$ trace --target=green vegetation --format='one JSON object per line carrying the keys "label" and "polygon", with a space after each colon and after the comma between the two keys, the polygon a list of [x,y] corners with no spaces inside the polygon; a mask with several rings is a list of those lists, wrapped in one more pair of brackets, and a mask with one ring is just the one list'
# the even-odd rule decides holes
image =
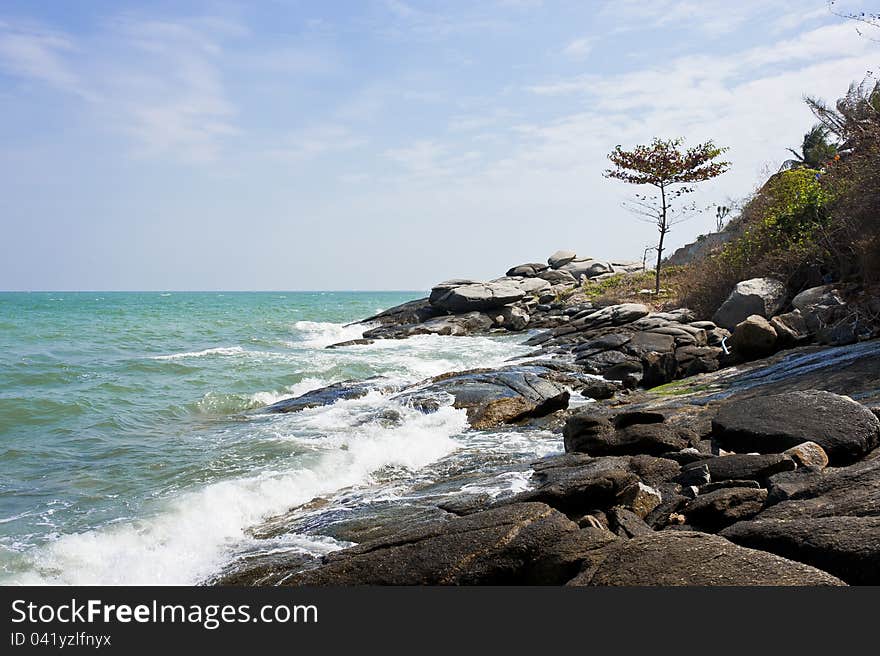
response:
{"label": "green vegetation", "polygon": [[846,95],[831,106],[815,99],[808,99],[807,103],[820,123],[806,134],[798,162],[770,178],[743,206],[739,214],[725,228],[734,238],[705,258],[688,266],[689,274],[683,275],[680,302],[709,317],[739,280],[770,275],[784,281],[793,295],[804,288],[832,280],[856,282],[868,288],[880,284],[880,84],[872,81],[850,87]]}

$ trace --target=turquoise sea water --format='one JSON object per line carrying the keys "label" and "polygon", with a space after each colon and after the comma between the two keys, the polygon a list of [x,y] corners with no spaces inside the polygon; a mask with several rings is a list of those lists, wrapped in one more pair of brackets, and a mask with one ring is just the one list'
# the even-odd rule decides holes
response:
{"label": "turquoise sea water", "polygon": [[[328,351],[326,345],[360,336],[363,328],[342,325],[423,294],[416,292],[355,293],[351,292],[180,293],[41,292],[0,294],[0,583],[196,583],[208,578],[233,556],[249,548],[248,527],[319,497],[331,499],[345,490],[387,494],[389,479],[397,486],[430,467],[469,452],[511,449],[539,453],[543,447],[468,437],[463,413],[448,407],[429,416],[401,407],[402,420],[390,424],[375,412],[392,402],[378,395],[290,415],[260,414],[262,406],[333,382],[379,375],[412,382],[450,370],[493,365],[525,350],[514,337],[420,337]],[[273,547],[320,553],[341,546],[319,536],[301,535]]]}

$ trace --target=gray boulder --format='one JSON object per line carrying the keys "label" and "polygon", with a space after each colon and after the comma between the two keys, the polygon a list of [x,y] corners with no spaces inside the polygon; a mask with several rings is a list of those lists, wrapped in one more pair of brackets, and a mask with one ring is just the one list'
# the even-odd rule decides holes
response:
{"label": "gray boulder", "polygon": [[792,306],[805,315],[810,314],[817,307],[827,307],[840,306],[845,304],[834,285],[824,285],[807,289],[796,295],[792,301]]}
{"label": "gray boulder", "polygon": [[558,285],[565,285],[566,289],[577,282],[571,274],[566,271],[556,270],[551,269],[549,270],[538,273],[536,277],[545,280],[555,286]]}
{"label": "gray boulder", "polygon": [[832,464],[846,464],[861,458],[877,445],[880,434],[880,420],[867,408],[847,397],[820,390],[790,392],[745,399],[736,399],[723,403],[712,423],[715,438],[724,448],[740,452],[778,453],[804,442],[815,442],[825,450]]}
{"label": "gray boulder", "polygon": [[573,261],[577,257],[576,252],[564,250],[558,250],[547,259],[550,268],[557,269]]}
{"label": "gray boulder", "polygon": [[579,281],[583,278],[592,278],[600,275],[612,273],[612,268],[610,264],[589,259],[576,259],[566,264],[558,267],[558,270],[570,273],[574,279]]}
{"label": "gray boulder", "polygon": [[711,481],[740,480],[763,480],[777,473],[794,470],[796,465],[791,457],[780,454],[734,454],[704,459],[682,467],[682,477],[689,476],[692,471],[696,472],[706,468]]}
{"label": "gray boulder", "polygon": [[769,586],[790,585],[845,585],[839,579],[813,567],[764,552],[739,546],[720,536],[686,531],[662,531],[608,544],[603,552],[604,558],[596,565],[586,569],[568,585],[615,586],[671,586],[694,585],[704,586],[753,585]]}
{"label": "gray boulder", "polygon": [[534,277],[539,273],[548,269],[548,265],[541,263],[527,263],[513,267],[506,272],[506,276],[511,276]]}
{"label": "gray boulder", "polygon": [[429,298],[432,305],[441,309],[454,313],[494,309],[522,299],[526,294],[522,289],[509,282],[479,283],[473,283],[469,283],[457,286],[444,283],[434,288]]}
{"label": "gray boulder", "polygon": [[757,278],[740,282],[713,316],[712,321],[719,326],[732,330],[736,325],[752,315],[758,315],[765,318],[771,317],[782,308],[786,299],[786,290],[783,282],[770,278]]}

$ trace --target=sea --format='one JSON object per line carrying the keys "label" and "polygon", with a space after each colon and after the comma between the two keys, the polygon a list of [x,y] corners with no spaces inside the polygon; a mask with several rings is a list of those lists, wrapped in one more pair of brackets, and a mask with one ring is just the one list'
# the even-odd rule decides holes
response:
{"label": "sea", "polygon": [[[265,554],[313,558],[353,544],[326,527],[367,507],[397,507],[466,492],[500,497],[527,488],[529,460],[562,450],[559,436],[540,430],[470,431],[464,412],[449,405],[429,414],[401,405],[382,392],[292,414],[267,414],[265,406],[336,382],[380,376],[396,383],[413,383],[444,372],[496,366],[529,351],[522,334],[461,337],[424,336],[332,349],[328,345],[360,337],[366,326],[347,324],[425,294],[417,292],[30,292],[0,293],[0,584],[193,585],[208,583],[237,562]],[[279,516],[290,519],[284,531],[265,531]]]}

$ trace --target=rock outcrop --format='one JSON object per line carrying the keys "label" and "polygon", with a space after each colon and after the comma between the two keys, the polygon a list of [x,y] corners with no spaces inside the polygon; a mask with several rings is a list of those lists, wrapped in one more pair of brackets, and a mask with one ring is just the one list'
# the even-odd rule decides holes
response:
{"label": "rock outcrop", "polygon": [[783,307],[786,299],[787,292],[784,284],[777,280],[769,278],[756,278],[738,283],[725,301],[712,317],[712,321],[722,327],[732,330],[738,324],[752,315],[756,315],[769,319]]}

